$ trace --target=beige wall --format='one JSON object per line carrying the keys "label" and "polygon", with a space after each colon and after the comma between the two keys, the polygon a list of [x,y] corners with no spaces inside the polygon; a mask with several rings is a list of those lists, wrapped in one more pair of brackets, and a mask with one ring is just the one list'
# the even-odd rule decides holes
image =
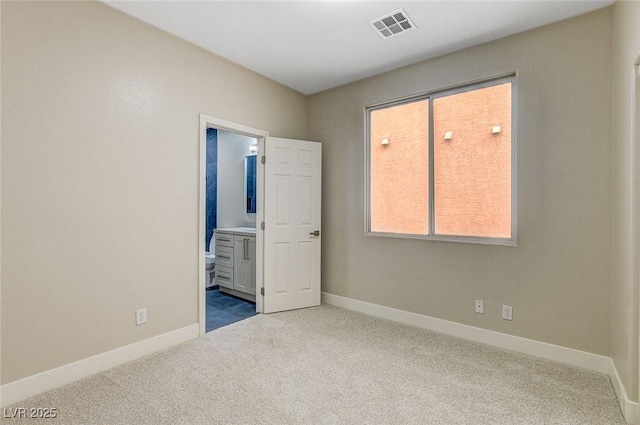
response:
{"label": "beige wall", "polygon": [[[5,383],[198,322],[198,274],[199,112],[269,131],[273,135],[295,138],[307,138],[306,97],[142,23],[98,2],[2,2],[2,326],[2,382]],[[144,307],[148,309],[148,324],[136,328],[133,310]]]}
{"label": "beige wall", "polygon": [[[611,8],[444,56],[309,97],[309,138],[323,142],[323,291],[422,314],[605,355],[609,354],[610,314],[612,188],[611,154]],[[510,247],[364,236],[364,105],[517,71],[517,157],[518,247]],[[513,306],[513,322],[500,319],[501,303]],[[485,315],[474,314],[474,299],[485,299]]]}
{"label": "beige wall", "polygon": [[[613,277],[612,308],[611,355],[631,401],[638,401],[638,341],[638,288],[640,268],[640,251],[638,243],[640,224],[640,153],[638,135],[638,120],[640,91],[638,76],[634,75],[634,65],[640,64],[640,2],[620,1],[615,4],[613,18],[613,35],[614,39],[613,62],[613,96],[614,100],[613,125],[614,155],[613,159],[614,179]],[[632,129],[635,125],[635,135]]]}

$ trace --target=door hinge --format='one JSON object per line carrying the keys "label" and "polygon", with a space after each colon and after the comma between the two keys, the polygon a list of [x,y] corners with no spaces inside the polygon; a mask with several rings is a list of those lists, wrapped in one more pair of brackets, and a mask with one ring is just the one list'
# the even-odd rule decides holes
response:
{"label": "door hinge", "polygon": [[261,163],[264,164],[266,163],[266,158],[263,154],[263,156],[261,156]]}
{"label": "door hinge", "polygon": [[264,221],[260,223],[260,228],[261,230],[265,230],[265,223]]}
{"label": "door hinge", "polygon": [[261,287],[260,290],[260,295],[264,296],[264,287]]}

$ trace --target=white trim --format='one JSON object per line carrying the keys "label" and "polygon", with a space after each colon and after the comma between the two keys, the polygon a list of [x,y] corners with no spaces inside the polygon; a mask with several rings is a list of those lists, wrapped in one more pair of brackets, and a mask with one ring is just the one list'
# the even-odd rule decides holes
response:
{"label": "white trim", "polygon": [[100,372],[195,338],[199,337],[199,328],[197,323],[173,331],[87,358],[6,384],[0,387],[0,391],[2,395],[2,407],[18,402],[27,398]]}
{"label": "white trim", "polygon": [[[631,185],[630,191],[631,197],[630,203],[631,207],[630,233],[631,239],[630,253],[631,259],[631,273],[630,280],[633,288],[637,288],[640,283],[640,238],[640,217],[637,216],[640,209],[640,150],[637,146],[640,141],[640,117],[637,115],[640,110],[640,57],[634,64],[632,88],[631,115],[631,135],[631,155],[630,153],[631,163],[630,177]],[[635,423],[640,423],[640,409],[636,402],[634,411],[635,415]],[[636,374],[640,373],[638,369],[638,364],[636,359],[632,367]],[[632,326],[632,332],[638,332],[638,326]],[[637,388],[640,393],[640,386]],[[636,313],[640,312],[639,308]],[[626,392],[624,394],[626,400]],[[615,371],[615,364],[613,363]]]}
{"label": "white trim", "polygon": [[609,371],[606,373],[609,375],[623,415],[626,421],[630,424],[640,424],[640,407],[638,403],[629,400],[628,394],[623,384],[614,362],[609,358]]}
{"label": "white trim", "polygon": [[553,360],[607,374],[610,370],[609,365],[609,357],[515,336],[484,329],[397,309],[322,292],[322,302],[383,318],[465,339],[543,358]]}
{"label": "white trim", "polygon": [[449,335],[514,351],[583,368],[608,375],[610,378],[622,412],[627,423],[640,425],[640,407],[638,403],[629,400],[628,395],[612,359],[609,357],[538,341],[488,330],[419,314],[323,292],[322,297],[323,303],[418,327]]}
{"label": "white trim", "polygon": [[[205,277],[205,243],[206,221],[205,217],[206,201],[206,152],[207,128],[214,128],[258,138],[258,158],[263,155],[265,138],[269,136],[270,132],[203,114],[199,114],[200,125],[199,156],[199,186],[198,251],[198,271],[199,281],[198,300],[199,336],[206,334],[206,297],[205,292],[206,288]],[[256,236],[257,250],[256,273],[256,287],[261,288],[263,279],[263,233],[258,231]],[[264,188],[262,183],[264,176],[264,169],[258,160],[258,176],[257,199],[262,201]],[[259,201],[256,217],[256,223],[258,228],[264,216],[264,202]],[[259,294],[259,289],[257,289],[256,300],[256,312],[262,312],[262,298]]]}
{"label": "white trim", "polygon": [[206,131],[206,126],[212,127],[218,129],[229,131],[257,138],[270,136],[268,131],[267,131],[251,127],[241,124],[211,116],[200,114],[200,124],[205,126],[205,133]]}
{"label": "white trim", "polygon": [[261,289],[264,285],[264,231],[261,227],[261,223],[264,221],[265,203],[264,201],[265,197],[265,166],[261,160],[261,156],[265,155],[266,149],[266,137],[262,137],[258,140],[257,165],[257,199],[258,205],[256,213],[256,311],[261,314],[264,310],[264,297],[261,293]]}

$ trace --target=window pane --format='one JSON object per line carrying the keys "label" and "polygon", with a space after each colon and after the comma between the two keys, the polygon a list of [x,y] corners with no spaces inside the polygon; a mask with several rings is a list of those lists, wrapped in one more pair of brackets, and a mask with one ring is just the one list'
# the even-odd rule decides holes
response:
{"label": "window pane", "polygon": [[[434,186],[435,234],[505,238],[511,238],[511,82],[490,87],[438,98],[433,101],[434,113]],[[446,140],[445,133],[449,133],[450,139]]]}
{"label": "window pane", "polygon": [[371,231],[395,233],[428,235],[429,218],[429,174],[428,170],[429,156],[429,144],[428,140],[429,128],[429,100],[422,100],[410,103],[372,111],[370,117],[370,203]]}

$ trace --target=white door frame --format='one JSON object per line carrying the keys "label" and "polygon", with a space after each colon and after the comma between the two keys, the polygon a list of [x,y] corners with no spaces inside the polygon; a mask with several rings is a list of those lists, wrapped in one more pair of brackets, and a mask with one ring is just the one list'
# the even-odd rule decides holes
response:
{"label": "white door frame", "polygon": [[[206,332],[205,258],[205,240],[206,222],[205,218],[206,200],[206,156],[207,128],[216,128],[256,138],[258,142],[258,159],[263,154],[265,146],[265,138],[270,135],[267,131],[247,126],[200,113],[200,141],[199,164],[199,207],[198,212],[199,216],[198,227],[198,274],[199,278],[198,305],[199,335],[203,336]],[[262,287],[264,267],[263,263],[264,255],[264,241],[263,234],[259,229],[259,225],[264,219],[264,167],[261,161],[257,161],[257,172],[258,180],[257,191],[258,207],[256,213],[257,230],[256,235],[256,311],[260,313],[263,311],[262,300],[258,289]]]}
{"label": "white door frame", "polygon": [[[632,250],[633,284],[636,288],[640,283],[640,217],[637,216],[640,209],[640,149],[638,148],[640,141],[640,101],[640,56],[634,64],[634,75],[632,87],[631,112],[631,147],[632,151],[631,158],[632,190],[631,210],[632,224],[631,234],[632,240]],[[639,419],[630,414],[629,417],[625,414],[625,419],[630,422]],[[635,414],[640,418],[640,412],[636,408]],[[640,331],[636,326],[636,333]],[[637,388],[640,388],[640,380]],[[622,412],[626,413],[624,407]]]}

